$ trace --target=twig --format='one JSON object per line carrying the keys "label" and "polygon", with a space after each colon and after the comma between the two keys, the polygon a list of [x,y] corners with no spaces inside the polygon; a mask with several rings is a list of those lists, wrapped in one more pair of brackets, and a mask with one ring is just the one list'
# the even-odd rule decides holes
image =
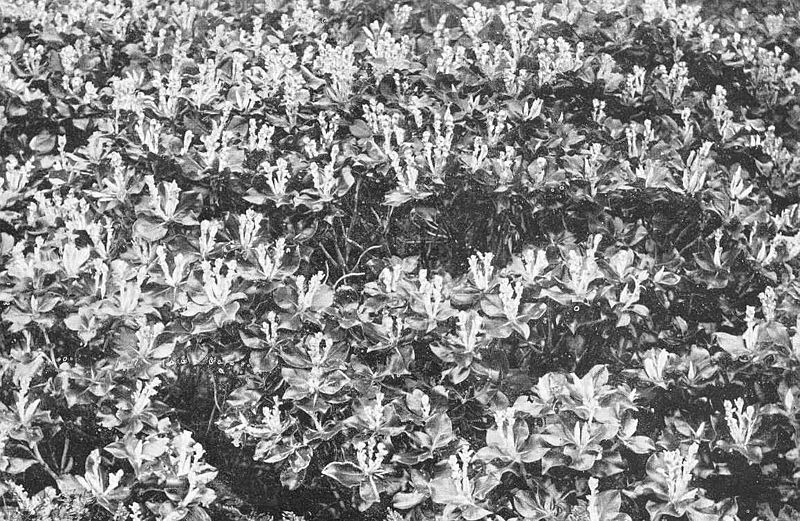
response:
{"label": "twig", "polygon": [[38,447],[38,443],[34,443],[31,451],[29,448],[29,451],[35,458],[37,462],[43,466],[45,470],[54,480],[58,481],[58,475],[52,469],[49,464],[46,463],[40,452]]}
{"label": "twig", "polygon": [[62,453],[60,465],[60,471],[64,472],[68,471],[67,466],[67,461],[68,453],[70,442],[69,437],[65,437]]}
{"label": "twig", "polygon": [[370,251],[374,249],[379,249],[383,247],[382,245],[373,245],[362,252],[353,268],[354,269],[359,266],[359,265],[363,259],[364,256]]}
{"label": "twig", "polygon": [[327,258],[329,260],[333,263],[336,264],[335,260],[327,250],[323,244],[320,244],[320,248],[323,253]]}
{"label": "twig", "polygon": [[216,379],[212,373],[211,379],[213,392],[214,402],[214,408],[211,413],[208,422],[206,432],[207,436],[210,431],[211,427],[215,413],[218,411],[222,412],[218,402],[218,396],[216,383]]}
{"label": "twig", "polygon": [[[353,214],[352,212],[353,217],[358,216],[358,211],[360,190],[362,182],[362,178],[359,176],[356,181],[356,185],[354,197],[355,196]],[[344,237],[346,242],[350,242],[348,240],[352,233],[355,223],[355,218],[351,218],[350,223]],[[345,249],[346,257],[349,261],[350,249],[346,244]]]}
{"label": "twig", "polygon": [[352,272],[341,276],[334,284],[333,287],[335,290],[336,288],[340,282],[347,278],[358,276],[362,276],[365,275],[365,272]]}
{"label": "twig", "polygon": [[536,490],[537,488],[536,483],[531,476],[524,462],[520,465],[523,477],[530,490]]}
{"label": "twig", "polygon": [[699,236],[693,240],[683,247],[678,253],[681,257],[683,257],[683,253],[688,249],[697,243],[703,240],[705,240],[705,238],[701,236]]}

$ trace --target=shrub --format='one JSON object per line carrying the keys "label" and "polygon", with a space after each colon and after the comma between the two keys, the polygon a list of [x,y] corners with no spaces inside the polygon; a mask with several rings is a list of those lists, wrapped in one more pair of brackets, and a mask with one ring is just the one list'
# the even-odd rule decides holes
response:
{"label": "shrub", "polygon": [[303,0],[283,2],[0,0],[0,312],[0,473],[4,516],[13,519],[205,520],[209,519],[666,520],[797,519],[800,506],[800,330],[798,157],[800,5],[717,8],[659,0],[566,0],[488,5],[438,1],[405,3]]}

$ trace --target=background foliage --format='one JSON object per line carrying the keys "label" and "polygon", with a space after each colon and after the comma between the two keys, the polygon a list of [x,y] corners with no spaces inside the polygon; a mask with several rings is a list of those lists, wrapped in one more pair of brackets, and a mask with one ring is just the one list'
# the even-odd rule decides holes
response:
{"label": "background foliage", "polygon": [[0,0],[0,380],[0,512],[9,519],[203,520],[208,519],[565,520],[794,520],[800,508],[800,287],[795,276],[799,253],[800,7],[793,2],[680,4],[658,0],[572,0],[482,5],[450,2],[51,0]]}

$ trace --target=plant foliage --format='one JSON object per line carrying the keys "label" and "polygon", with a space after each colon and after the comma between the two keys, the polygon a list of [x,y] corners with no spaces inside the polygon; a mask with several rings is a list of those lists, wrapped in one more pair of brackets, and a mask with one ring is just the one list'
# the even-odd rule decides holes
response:
{"label": "plant foliage", "polygon": [[638,521],[797,520],[800,507],[800,283],[794,275],[800,253],[800,6],[792,2],[746,8],[659,0],[551,0],[501,4],[335,0],[0,0],[0,514],[10,519],[207,520],[305,519]]}

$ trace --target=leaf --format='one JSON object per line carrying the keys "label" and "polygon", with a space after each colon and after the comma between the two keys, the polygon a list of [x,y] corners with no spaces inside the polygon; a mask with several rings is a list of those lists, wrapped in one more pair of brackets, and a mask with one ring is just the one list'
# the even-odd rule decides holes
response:
{"label": "leaf", "polygon": [[337,370],[325,376],[325,380],[319,388],[320,392],[325,394],[332,395],[336,393],[349,383],[349,379],[341,370]]}
{"label": "leaf", "polygon": [[49,29],[41,32],[38,36],[39,40],[45,43],[51,43],[64,46],[64,41],[59,33]]}
{"label": "leaf", "polygon": [[245,195],[241,198],[248,202],[255,205],[262,205],[266,203],[270,198],[254,189],[255,188],[249,188]]}
{"label": "leaf", "polygon": [[452,504],[456,505],[461,504],[464,498],[462,497],[451,478],[446,476],[432,480],[430,484],[431,498],[435,503],[444,504]]}
{"label": "leaf", "polygon": [[331,462],[322,471],[323,475],[327,476],[337,481],[347,487],[352,487],[359,486],[366,477],[362,470],[353,463],[345,462]]}
{"label": "leaf", "polygon": [[673,273],[668,272],[662,267],[653,277],[653,281],[658,284],[669,285],[677,285],[680,281],[680,276]]}
{"label": "leaf", "polygon": [[199,505],[195,505],[184,519],[186,521],[212,521],[208,513]]}
{"label": "leaf", "polygon": [[431,443],[430,450],[436,450],[442,448],[448,445],[454,438],[451,419],[446,413],[442,412],[433,415],[426,423],[426,433],[431,437]]}
{"label": "leaf", "polygon": [[404,493],[400,492],[394,495],[392,506],[396,509],[405,510],[413,508],[424,501],[427,496],[419,492]]}
{"label": "leaf", "polygon": [[476,521],[484,518],[492,514],[492,512],[488,510],[478,506],[474,505],[470,505],[463,509],[461,514],[463,518],[469,521]]}
{"label": "leaf", "polygon": [[372,479],[368,479],[360,483],[359,490],[359,495],[361,502],[358,506],[359,511],[364,511],[374,504],[380,501],[380,493],[373,484]]}
{"label": "leaf", "polygon": [[25,472],[28,468],[37,463],[35,459],[26,459],[13,457],[7,458],[0,458],[0,472],[11,474],[19,474]]}
{"label": "leaf", "polygon": [[542,509],[537,500],[529,490],[519,490],[515,495],[513,500],[515,511],[527,520],[534,521],[540,521],[548,517],[548,513],[546,510]]}
{"label": "leaf", "polygon": [[56,142],[56,138],[47,132],[43,132],[32,138],[28,145],[31,150],[40,154],[47,154],[54,149]]}
{"label": "leaf", "polygon": [[626,447],[638,454],[644,454],[652,452],[656,450],[653,440],[646,436],[632,436],[624,442]]}
{"label": "leaf", "polygon": [[371,137],[373,134],[371,129],[364,120],[358,119],[351,124],[349,128],[351,134],[355,137],[361,139]]}
{"label": "leaf", "polygon": [[144,218],[138,218],[134,224],[133,229],[133,233],[134,237],[140,237],[144,239],[148,242],[156,242],[162,239],[166,235],[168,230],[163,223],[156,223]]}
{"label": "leaf", "polygon": [[746,347],[744,340],[739,336],[729,334],[722,332],[716,332],[714,335],[720,347],[731,355],[735,360],[742,356],[749,356],[750,352]]}
{"label": "leaf", "polygon": [[406,192],[399,190],[394,190],[385,194],[384,204],[391,207],[398,207],[414,199],[412,195]]}
{"label": "leaf", "polygon": [[334,297],[334,292],[330,286],[323,284],[317,290],[313,299],[311,309],[318,310],[330,307],[333,303]]}
{"label": "leaf", "polygon": [[62,474],[56,478],[56,483],[59,490],[62,494],[68,495],[81,493],[84,490],[80,483],[74,475],[70,474]]}

